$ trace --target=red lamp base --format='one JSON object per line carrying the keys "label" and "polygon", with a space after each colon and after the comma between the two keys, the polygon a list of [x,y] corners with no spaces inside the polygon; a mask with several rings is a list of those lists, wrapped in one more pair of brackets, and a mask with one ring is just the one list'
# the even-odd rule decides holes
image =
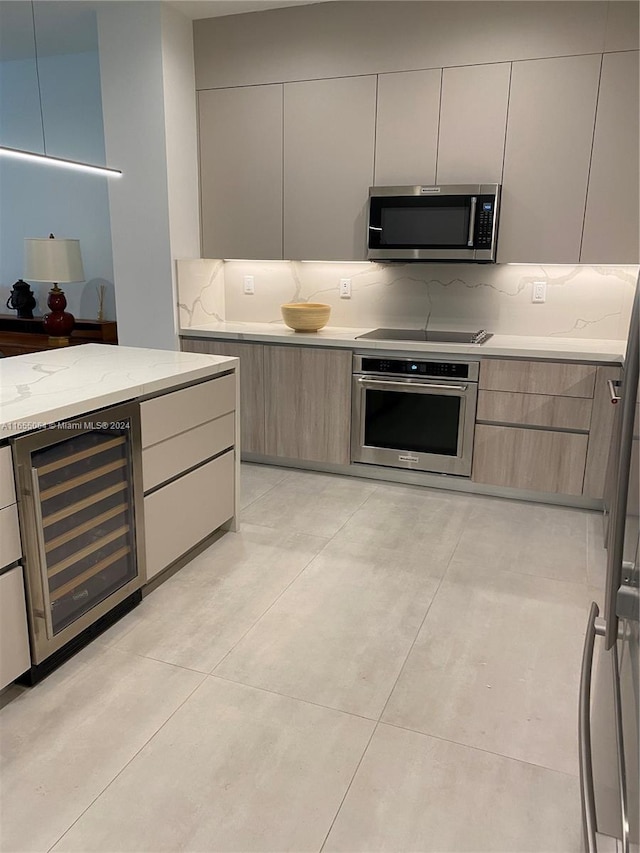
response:
{"label": "red lamp base", "polygon": [[53,287],[49,292],[47,303],[51,313],[46,314],[43,318],[43,326],[44,330],[50,337],[52,343],[56,343],[62,346],[69,343],[69,336],[75,325],[75,320],[72,314],[63,310],[67,307],[67,302],[63,291],[55,283]]}

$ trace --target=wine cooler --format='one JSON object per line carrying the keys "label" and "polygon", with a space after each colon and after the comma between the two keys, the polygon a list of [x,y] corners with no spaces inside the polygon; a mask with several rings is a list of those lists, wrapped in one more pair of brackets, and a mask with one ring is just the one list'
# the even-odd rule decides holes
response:
{"label": "wine cooler", "polygon": [[48,672],[56,659],[67,657],[97,626],[104,627],[140,600],[140,589],[145,580],[144,563],[140,423],[138,405],[130,403],[57,424],[16,439],[13,445],[14,459],[20,488],[19,507],[25,561],[29,622],[34,670],[49,659]]}

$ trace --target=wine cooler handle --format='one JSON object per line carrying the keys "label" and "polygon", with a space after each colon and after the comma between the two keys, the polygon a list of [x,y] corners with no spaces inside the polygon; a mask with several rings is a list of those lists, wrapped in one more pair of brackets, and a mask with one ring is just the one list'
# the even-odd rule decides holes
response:
{"label": "wine cooler handle", "polygon": [[45,542],[38,474],[38,469],[31,467],[31,482],[35,523],[35,530],[39,560],[38,560],[42,586],[43,611],[48,639],[52,639],[54,635],[52,621],[49,582],[47,571],[47,559]]}

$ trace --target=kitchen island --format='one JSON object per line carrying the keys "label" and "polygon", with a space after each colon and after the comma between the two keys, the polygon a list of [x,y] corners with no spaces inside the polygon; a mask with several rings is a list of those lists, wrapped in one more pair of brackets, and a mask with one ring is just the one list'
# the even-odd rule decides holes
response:
{"label": "kitchen island", "polygon": [[84,631],[132,598],[151,580],[178,568],[220,528],[237,530],[239,465],[239,405],[238,362],[237,358],[91,344],[78,347],[0,359],[0,688],[25,671],[28,663],[43,665]]}

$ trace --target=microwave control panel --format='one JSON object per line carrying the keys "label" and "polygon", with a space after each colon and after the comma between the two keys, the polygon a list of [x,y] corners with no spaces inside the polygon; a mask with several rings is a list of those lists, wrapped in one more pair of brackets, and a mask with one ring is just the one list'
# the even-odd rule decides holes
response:
{"label": "microwave control panel", "polygon": [[489,196],[479,196],[477,202],[477,209],[474,239],[474,247],[479,248],[490,248],[492,244],[492,237],[494,220],[495,202],[495,196],[491,195]]}

